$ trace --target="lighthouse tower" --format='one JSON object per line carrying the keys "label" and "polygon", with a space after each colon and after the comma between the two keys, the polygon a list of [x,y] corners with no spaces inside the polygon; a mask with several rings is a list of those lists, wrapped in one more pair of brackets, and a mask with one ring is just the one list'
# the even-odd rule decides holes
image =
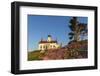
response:
{"label": "lighthouse tower", "polygon": [[48,35],[48,37],[47,41],[50,42],[52,41],[52,39],[51,35]]}

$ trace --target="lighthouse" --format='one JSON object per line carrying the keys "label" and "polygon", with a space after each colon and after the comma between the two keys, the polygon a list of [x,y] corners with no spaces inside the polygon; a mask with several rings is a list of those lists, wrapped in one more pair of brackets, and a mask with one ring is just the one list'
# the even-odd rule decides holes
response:
{"label": "lighthouse", "polygon": [[39,44],[38,47],[39,45],[38,49],[41,50],[41,54],[42,53],[50,49],[58,49],[60,46],[57,41],[58,40],[53,40],[51,35],[48,35],[47,40],[46,40],[41,39],[39,42]]}
{"label": "lighthouse", "polygon": [[48,35],[48,37],[47,41],[50,42],[52,41],[52,39],[51,35]]}

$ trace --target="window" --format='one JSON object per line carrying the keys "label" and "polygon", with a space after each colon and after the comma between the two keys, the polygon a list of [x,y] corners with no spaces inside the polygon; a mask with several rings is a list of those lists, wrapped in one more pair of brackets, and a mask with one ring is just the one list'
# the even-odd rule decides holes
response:
{"label": "window", "polygon": [[42,45],[39,47],[42,48]]}
{"label": "window", "polygon": [[42,47],[45,48],[45,46]]}

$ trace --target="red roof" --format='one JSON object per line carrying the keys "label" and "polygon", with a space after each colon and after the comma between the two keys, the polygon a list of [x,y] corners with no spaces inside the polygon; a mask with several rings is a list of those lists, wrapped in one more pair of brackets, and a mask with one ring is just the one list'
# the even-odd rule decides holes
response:
{"label": "red roof", "polygon": [[38,43],[57,43],[57,41],[41,41]]}

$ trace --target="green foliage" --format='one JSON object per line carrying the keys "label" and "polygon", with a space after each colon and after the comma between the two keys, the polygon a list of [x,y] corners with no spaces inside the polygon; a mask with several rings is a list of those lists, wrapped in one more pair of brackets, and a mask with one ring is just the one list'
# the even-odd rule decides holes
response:
{"label": "green foliage", "polygon": [[40,56],[44,54],[40,53],[40,51],[36,50],[37,51],[29,52],[28,53],[28,61],[37,60],[41,60]]}

